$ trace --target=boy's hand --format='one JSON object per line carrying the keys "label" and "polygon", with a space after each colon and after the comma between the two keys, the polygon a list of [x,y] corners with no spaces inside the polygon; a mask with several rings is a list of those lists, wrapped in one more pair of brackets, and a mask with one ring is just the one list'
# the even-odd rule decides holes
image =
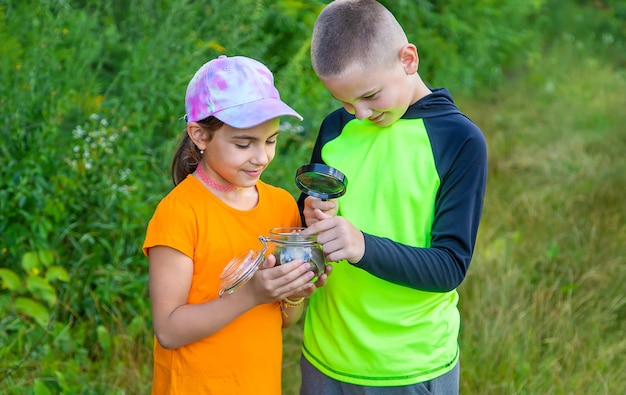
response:
{"label": "boy's hand", "polygon": [[309,196],[304,200],[303,214],[307,225],[312,225],[320,220],[315,216],[314,211],[316,208],[328,216],[335,216],[338,210],[337,205],[337,199],[325,200],[310,196]]}
{"label": "boy's hand", "polygon": [[316,220],[314,223],[306,223],[310,225],[302,232],[302,235],[310,235],[317,234],[317,241],[322,247],[327,260],[336,262],[342,259],[346,259],[351,263],[356,263],[360,261],[364,254],[365,246],[364,237],[361,231],[343,217],[331,216],[326,214],[319,209],[315,209],[311,212]]}

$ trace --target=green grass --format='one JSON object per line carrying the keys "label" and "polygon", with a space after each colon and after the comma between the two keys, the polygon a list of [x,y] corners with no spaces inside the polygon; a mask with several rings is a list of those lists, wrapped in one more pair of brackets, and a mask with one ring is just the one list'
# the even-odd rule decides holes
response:
{"label": "green grass", "polygon": [[626,394],[626,299],[623,282],[626,277],[626,209],[623,198],[626,187],[626,131],[623,127],[626,122],[626,73],[591,56],[585,45],[577,49],[564,40],[554,46],[529,73],[505,86],[489,100],[464,102],[463,107],[485,131],[490,152],[490,173],[484,213],[475,257],[468,277],[460,289],[463,326],[461,339],[463,360],[462,381],[463,394]]}

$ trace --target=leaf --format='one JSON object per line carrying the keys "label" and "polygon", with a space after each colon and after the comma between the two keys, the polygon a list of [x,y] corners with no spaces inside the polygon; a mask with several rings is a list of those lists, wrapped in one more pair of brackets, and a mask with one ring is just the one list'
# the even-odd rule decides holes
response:
{"label": "leaf", "polygon": [[19,276],[14,272],[9,269],[4,268],[0,268],[0,278],[2,281],[1,287],[10,291],[14,291],[20,288],[21,284],[21,280]]}
{"label": "leaf", "polygon": [[29,291],[36,297],[44,300],[51,306],[56,303],[56,292],[55,290],[46,279],[36,276],[29,276],[26,281],[26,286]]}
{"label": "leaf", "polygon": [[57,280],[67,282],[69,279],[69,275],[67,271],[63,268],[59,266],[51,266],[47,271],[45,277],[48,281],[52,281]]}
{"label": "leaf", "polygon": [[40,263],[39,258],[36,252],[30,251],[24,254],[22,258],[22,266],[26,271],[30,273],[34,271],[39,269]]}
{"label": "leaf", "polygon": [[49,321],[50,315],[49,310],[42,304],[31,299],[23,297],[17,297],[14,302],[14,308],[17,313],[25,315],[32,318],[39,324],[43,327],[45,327]]}
{"label": "leaf", "polygon": [[96,330],[97,331],[97,335],[98,341],[104,352],[107,354],[110,352],[111,346],[111,338],[109,333],[106,327],[102,325],[99,325]]}
{"label": "leaf", "polygon": [[50,395],[51,393],[50,391],[45,384],[41,379],[35,379],[35,382],[33,386],[33,393],[36,395]]}
{"label": "leaf", "polygon": [[53,262],[54,264],[54,255],[52,251],[47,249],[45,250],[41,250],[38,252],[38,256],[41,264],[43,264],[43,266],[50,266]]}

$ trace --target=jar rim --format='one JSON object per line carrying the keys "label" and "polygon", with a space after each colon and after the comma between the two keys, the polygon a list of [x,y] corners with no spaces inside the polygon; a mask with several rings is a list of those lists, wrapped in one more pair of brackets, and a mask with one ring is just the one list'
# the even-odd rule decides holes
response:
{"label": "jar rim", "polygon": [[295,233],[299,235],[299,233],[306,229],[306,227],[296,226],[290,226],[286,227],[279,227],[271,228],[270,230],[270,234],[274,235],[285,236],[289,236]]}
{"label": "jar rim", "polygon": [[304,227],[293,226],[291,227],[278,227],[270,229],[270,233],[269,237],[263,237],[264,241],[278,243],[282,245],[301,246],[311,246],[317,244],[316,235],[301,235],[301,232],[307,228]]}

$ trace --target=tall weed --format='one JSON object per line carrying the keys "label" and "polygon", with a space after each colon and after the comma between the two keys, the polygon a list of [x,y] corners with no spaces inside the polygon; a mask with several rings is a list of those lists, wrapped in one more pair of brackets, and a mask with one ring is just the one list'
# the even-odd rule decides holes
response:
{"label": "tall weed", "polygon": [[462,388],[469,393],[494,394],[562,394],[567,393],[612,394],[625,392],[624,337],[626,333],[626,299],[623,295],[623,280],[626,276],[626,251],[623,244],[626,236],[626,208],[619,197],[626,187],[626,166],[621,153],[626,147],[626,134],[621,126],[626,120],[624,112],[626,79],[621,71],[593,56],[582,57],[590,43],[574,45],[567,39],[554,42],[553,50],[544,57],[540,69],[533,70],[496,95],[498,101],[468,104],[468,111],[487,133],[490,150],[489,186],[476,256],[469,277],[461,288],[464,324],[461,338],[464,364]]}

